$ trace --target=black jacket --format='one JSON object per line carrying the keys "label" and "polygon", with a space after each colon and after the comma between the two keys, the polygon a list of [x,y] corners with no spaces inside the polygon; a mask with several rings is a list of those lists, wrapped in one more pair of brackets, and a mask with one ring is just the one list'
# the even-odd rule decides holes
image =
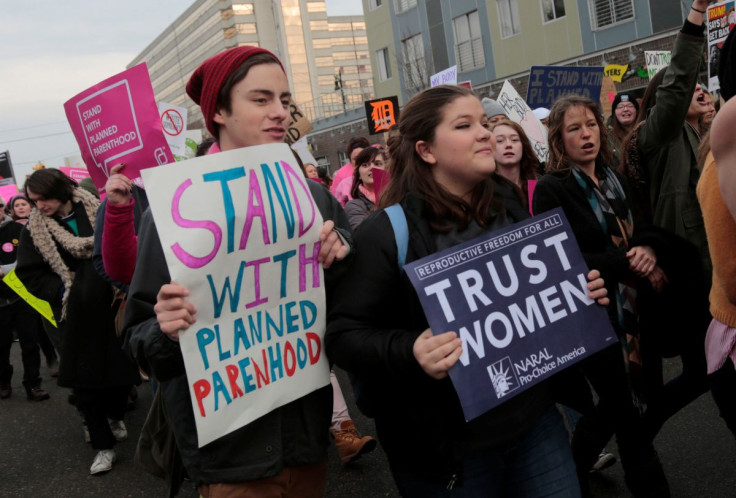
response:
{"label": "black jacket", "polygon": [[[4,216],[0,221],[0,265],[12,265],[16,260],[16,254],[21,232],[24,226],[16,222],[10,216]],[[0,279],[0,308],[18,301],[21,298]]]}
{"label": "black jacket", "polygon": [[[450,379],[434,380],[421,369],[413,354],[413,345],[417,337],[429,326],[416,293],[407,276],[398,268],[397,249],[392,227],[384,210],[378,210],[367,218],[355,232],[358,251],[350,269],[349,277],[341,281],[334,294],[334,305],[329,311],[326,344],[328,356],[353,376],[361,409],[374,416],[379,438],[393,467],[412,469],[440,480],[448,479],[458,468],[459,462],[474,451],[491,447],[508,448],[525,435],[552,402],[545,383],[532,388],[469,423],[465,422],[460,403]],[[402,203],[408,222],[409,244],[406,263],[436,253],[436,236],[423,216],[423,202],[408,195]]]}
{"label": "black jacket", "polygon": [[[147,209],[140,224],[136,270],[129,289],[124,324],[127,349],[160,381],[166,406],[183,463],[191,479],[199,483],[240,482],[278,475],[286,466],[313,464],[326,460],[332,409],[332,389],[329,385],[277,409],[243,427],[199,448],[195,423],[183,359],[179,343],[171,340],[161,332],[153,309],[159,289],[171,280],[151,212]],[[324,219],[333,221],[350,243],[349,225],[345,214],[337,201],[324,188],[312,181],[308,181],[309,188]],[[337,264],[325,273],[327,289],[332,286],[332,280],[343,265]]]}
{"label": "black jacket", "polygon": [[[84,388],[99,388],[113,386],[125,386],[139,382],[138,370],[122,349],[122,343],[115,333],[112,288],[96,273],[91,259],[77,259],[57,244],[57,248],[65,264],[75,274],[67,305],[67,313],[65,321],[60,321],[62,283],[60,278],[45,261],[34,245],[30,231],[26,227],[21,234],[16,272],[19,278],[33,295],[49,302],[54,310],[61,333],[62,341],[61,355],[63,359],[60,365],[58,382],[61,387]],[[88,220],[83,203],[75,203],[73,207],[80,237],[93,236],[92,220]],[[59,219],[53,218],[65,229],[72,232],[68,225]]]}

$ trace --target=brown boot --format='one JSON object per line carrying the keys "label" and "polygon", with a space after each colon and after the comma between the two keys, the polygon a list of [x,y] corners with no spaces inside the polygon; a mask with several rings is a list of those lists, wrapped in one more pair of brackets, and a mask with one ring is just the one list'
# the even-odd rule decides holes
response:
{"label": "brown boot", "polygon": [[343,464],[347,464],[356,460],[362,455],[370,452],[375,449],[377,442],[375,439],[369,436],[361,436],[357,430],[352,420],[346,420],[341,422],[339,430],[329,429],[335,440],[335,443],[341,460]]}

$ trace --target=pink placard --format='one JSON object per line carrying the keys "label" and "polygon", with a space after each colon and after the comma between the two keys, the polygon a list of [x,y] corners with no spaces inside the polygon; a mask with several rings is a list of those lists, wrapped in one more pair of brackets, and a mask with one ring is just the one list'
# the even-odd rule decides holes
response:
{"label": "pink placard", "polygon": [[390,174],[385,170],[373,167],[372,169],[372,173],[374,184],[374,190],[377,200],[379,199],[381,194],[387,185],[390,179]]}
{"label": "pink placard", "polygon": [[60,170],[69,177],[77,182],[85,178],[90,177],[89,171],[85,168],[63,167],[59,167],[59,171]]}
{"label": "pink placard", "polygon": [[0,196],[5,200],[3,201],[8,202],[12,196],[16,195],[18,192],[17,185],[13,184],[8,185],[0,186]]}
{"label": "pink placard", "polygon": [[146,63],[142,63],[130,69],[111,77],[75,96],[64,104],[65,112],[79,146],[88,171],[97,187],[102,189],[108,177],[110,168],[117,163],[125,163],[124,174],[140,184],[140,170],[167,163],[173,163],[174,159],[163,132]]}

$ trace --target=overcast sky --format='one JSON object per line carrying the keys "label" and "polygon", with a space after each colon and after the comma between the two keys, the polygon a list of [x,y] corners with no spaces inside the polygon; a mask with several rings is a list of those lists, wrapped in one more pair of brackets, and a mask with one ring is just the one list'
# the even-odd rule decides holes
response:
{"label": "overcast sky", "polygon": [[[0,32],[0,151],[9,150],[17,178],[20,182],[39,159],[51,167],[61,166],[64,156],[78,155],[79,151],[65,117],[63,103],[81,91],[125,69],[126,65],[192,4],[194,0],[126,0],[113,2],[108,0],[2,0],[2,28]],[[362,14],[361,0],[326,0],[329,15]]]}

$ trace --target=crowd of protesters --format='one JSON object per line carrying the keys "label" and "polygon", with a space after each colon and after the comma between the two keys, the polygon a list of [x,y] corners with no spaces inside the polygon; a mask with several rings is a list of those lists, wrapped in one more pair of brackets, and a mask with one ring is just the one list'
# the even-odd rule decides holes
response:
{"label": "crowd of protesters", "polygon": [[[129,437],[123,418],[132,387],[149,378],[173,448],[162,468],[175,495],[184,476],[194,482],[201,497],[242,496],[319,497],[325,493],[330,435],[344,464],[382,445],[401,496],[590,496],[588,474],[614,462],[606,447],[614,434],[627,486],[635,497],[670,497],[668,479],[655,448],[655,437],[672,416],[709,389],[729,430],[736,436],[736,150],[732,131],[736,125],[734,32],[721,47],[718,70],[722,105],[716,114],[715,96],[697,82],[704,44],[704,13],[711,1],[695,0],[673,47],[671,64],[652,78],[641,100],[628,91],[615,96],[608,126],[597,101],[570,95],[535,113],[548,125],[549,156],[541,163],[521,125],[510,120],[499,103],[461,87],[444,85],[419,92],[402,108],[397,131],[392,132],[385,147],[355,136],[346,147],[349,160],[331,179],[311,163],[302,166],[310,192],[323,218],[318,259],[324,270],[328,306],[324,348],[331,363],[350,373],[352,387],[333,381],[200,448],[179,337],[198,320],[189,289],[171,280],[146,192],[125,176],[125,164],[112,167],[103,202],[56,169],[39,169],[26,180],[22,193],[9,199],[0,222],[0,276],[12,270],[32,294],[51,303],[55,327],[6,286],[0,286],[0,399],[12,396],[10,350],[16,333],[22,351],[23,385],[29,401],[48,400],[40,375],[41,353],[60,386],[69,388],[95,455],[89,473],[102,474],[114,468],[116,443]],[[458,331],[431,330],[417,293],[400,266],[555,208],[563,208],[588,268],[588,297],[605,309],[618,341],[467,423],[448,373],[464,352]],[[241,46],[224,51],[204,61],[190,78],[185,91],[201,109],[210,139],[201,145],[198,156],[285,140],[291,93],[281,60],[264,48]],[[377,439],[360,433],[348,413],[341,389],[353,388],[359,408],[376,422]],[[681,358],[683,371],[665,383],[663,358]],[[399,240],[394,217],[403,219],[406,241]],[[378,169],[391,177],[385,188],[374,180]]]}

